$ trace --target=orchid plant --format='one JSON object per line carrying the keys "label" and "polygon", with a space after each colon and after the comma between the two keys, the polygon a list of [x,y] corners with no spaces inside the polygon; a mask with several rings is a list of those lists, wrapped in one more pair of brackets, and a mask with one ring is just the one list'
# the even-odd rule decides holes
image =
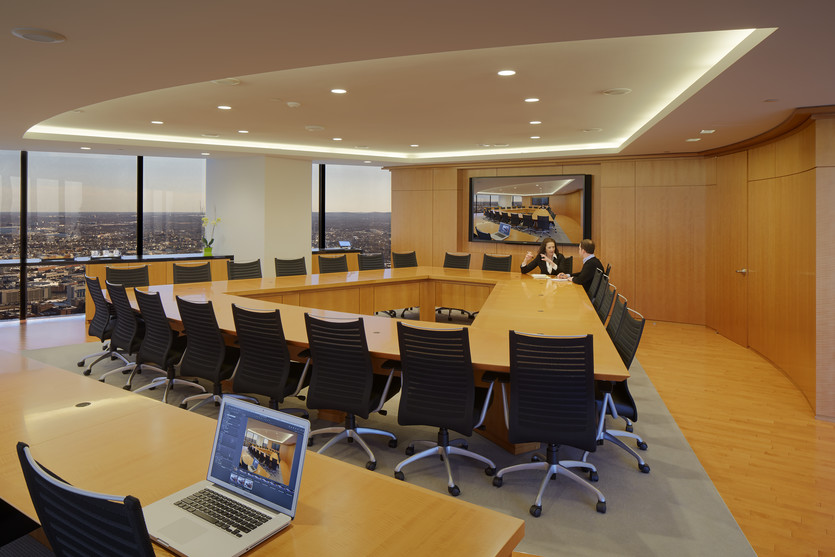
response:
{"label": "orchid plant", "polygon": [[214,234],[216,225],[221,221],[220,217],[216,217],[215,219],[211,220],[207,217],[205,215],[202,219],[202,223],[204,228],[204,233],[202,239],[204,247],[208,248],[212,247],[214,240]]}

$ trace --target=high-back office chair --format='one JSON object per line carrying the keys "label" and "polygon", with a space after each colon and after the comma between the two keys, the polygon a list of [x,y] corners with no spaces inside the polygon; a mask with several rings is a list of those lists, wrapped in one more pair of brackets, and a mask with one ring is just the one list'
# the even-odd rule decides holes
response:
{"label": "high-back office chair", "polygon": [[600,286],[604,275],[604,272],[600,269],[595,269],[595,272],[592,281],[589,286],[587,293],[590,301],[594,304],[597,294],[600,290]]}
{"label": "high-back office chair", "polygon": [[257,259],[253,261],[240,263],[231,260],[227,260],[227,272],[228,280],[249,279],[262,278],[262,273],[260,259]]}
{"label": "high-back office chair", "polygon": [[144,265],[135,267],[106,267],[106,282],[117,284],[121,284],[124,288],[129,288],[149,286],[149,265]]}
{"label": "high-back office chair", "polygon": [[477,239],[482,240],[491,240],[492,237],[489,233],[481,231],[480,229],[476,228],[474,237]]}
{"label": "high-back office chair", "polygon": [[492,255],[485,253],[483,256],[482,270],[501,271],[511,272],[512,267],[512,255]]}
{"label": "high-back office chair", "polygon": [[[471,254],[457,254],[446,252],[445,255],[443,267],[450,269],[469,269]],[[463,309],[444,307],[437,307],[436,312],[441,315],[445,309],[448,314],[448,320],[452,321],[451,313],[453,309],[455,309],[463,315],[467,315],[469,319],[474,319],[474,314],[473,313]]]}
{"label": "high-back office chair", "polygon": [[417,267],[418,265],[415,251],[410,252],[404,252],[400,253],[396,252],[392,252],[392,268],[398,268]]}
{"label": "high-back office chair", "polygon": [[102,344],[102,351],[87,355],[77,362],[77,367],[84,367],[87,359],[96,358],[83,372],[85,376],[90,375],[93,365],[109,357],[111,353],[109,346],[111,335],[116,323],[115,308],[105,299],[98,277],[85,276],[86,288],[88,295],[93,301],[95,312],[88,328],[88,335],[99,338]]}
{"label": "high-back office chair", "polygon": [[573,256],[568,256],[563,258],[562,264],[560,266],[559,271],[568,274],[573,274]]}
{"label": "high-back office chair", "polygon": [[376,467],[376,458],[362,436],[372,434],[390,438],[389,447],[397,447],[396,435],[386,431],[356,426],[356,416],[366,419],[373,412],[382,412],[383,404],[400,391],[400,378],[391,370],[387,376],[374,374],[365,334],[363,318],[335,321],[320,319],[305,313],[305,320],[313,367],[306,403],[310,409],[331,409],[346,412],[344,427],[334,427],[320,428],[310,433],[311,444],[314,436],[327,433],[337,433],[317,452],[322,453],[342,439],[355,440],[369,457],[366,468],[373,471]]}
{"label": "high-back office chair", "polygon": [[522,226],[527,229],[532,229],[534,228],[534,224],[533,217],[531,213],[524,213],[522,216]]}
{"label": "high-back office chair", "polygon": [[358,261],[358,268],[360,271],[371,270],[385,270],[385,263],[383,259],[382,253],[375,253],[367,254],[361,253],[357,255]]}
{"label": "high-back office chair", "polygon": [[173,284],[179,284],[202,282],[212,282],[211,269],[211,264],[207,261],[206,263],[197,265],[185,265],[173,264]]}
{"label": "high-back office chair", "polygon": [[181,376],[202,378],[212,382],[213,392],[189,396],[180,403],[180,408],[187,408],[190,401],[201,400],[189,410],[193,410],[213,399],[218,406],[221,402],[222,392],[221,382],[231,377],[239,357],[239,349],[226,345],[222,334],[218,325],[211,301],[203,302],[192,302],[177,296],[176,300],[182,322],[186,335],[186,348],[180,363],[179,372]]}
{"label": "high-back office chair", "polygon": [[206,389],[198,383],[181,379],[176,376],[175,365],[180,362],[186,347],[186,337],[172,330],[165,312],[159,292],[144,292],[134,288],[136,300],[145,325],[145,335],[136,357],[136,365],[124,388],[130,390],[135,374],[146,371],[152,371],[163,374],[163,377],[156,378],[146,385],[135,390],[136,393],[159,387],[165,386],[162,402],[166,404],[169,391],[175,385],[182,385],[197,389],[205,393]]}
{"label": "high-back office chair", "polygon": [[550,218],[546,215],[539,215],[536,220],[536,228],[540,231],[548,231],[550,228]]}
{"label": "high-back office chair", "polygon": [[591,299],[592,305],[596,312],[600,313],[600,307],[602,306],[604,298],[606,298],[607,294],[609,290],[609,279],[608,275],[602,274],[595,297]]}
{"label": "high-back office chair", "polygon": [[615,299],[612,311],[608,322],[606,328],[607,333],[613,343],[624,313],[626,310],[627,299],[619,293]]}
{"label": "high-back office chair", "polygon": [[[639,471],[649,474],[650,468],[639,454],[619,439],[623,437],[634,439],[638,448],[646,451],[647,445],[640,436],[632,432],[632,422],[637,420],[637,406],[628,388],[627,380],[618,382],[602,381],[596,381],[598,405],[600,414],[598,426],[598,438],[599,442],[610,441],[637,459]],[[627,369],[631,366],[638,348],[645,322],[644,317],[624,305],[621,321],[617,328],[613,342]],[[626,431],[607,429],[605,419],[607,413],[615,418],[621,417],[627,421]],[[633,317],[630,312],[634,313],[638,317]]]}
{"label": "high-back office chair", "polygon": [[609,282],[607,276],[605,285],[601,283],[601,288],[606,288],[601,293],[599,290],[596,300],[600,301],[593,303],[595,307],[597,314],[603,324],[605,324],[613,303],[617,295],[617,287]]}
{"label": "high-back office chair", "polygon": [[522,224],[522,219],[518,213],[512,213],[511,215],[510,222],[511,226],[516,227],[517,227]]}
{"label": "high-back office chair", "polygon": [[319,267],[319,274],[327,273],[348,272],[347,257],[344,253],[339,255],[320,255],[318,259]]}
{"label": "high-back office chair", "polygon": [[[495,464],[487,458],[469,450],[465,439],[449,440],[449,429],[469,437],[474,429],[481,426],[492,398],[493,382],[487,388],[475,387],[467,328],[447,329],[433,329],[408,326],[399,321],[397,325],[403,384],[398,413],[398,424],[403,425],[419,425],[435,427],[439,429],[436,441],[413,441],[406,450],[408,457],[396,466],[394,475],[396,479],[405,480],[402,468],[420,459],[438,455],[444,463],[448,479],[448,492],[457,497],[461,491],[455,482],[450,465],[450,456],[455,454],[479,461],[487,465],[485,472],[488,476],[495,474]],[[415,443],[428,444],[429,448],[415,455]]]}
{"label": "high-back office chair", "polygon": [[275,272],[277,277],[290,276],[299,276],[307,274],[306,267],[306,261],[304,257],[292,259],[283,259],[275,258]]}
{"label": "high-back office chair", "polygon": [[[240,352],[240,358],[233,376],[233,392],[238,393],[258,394],[269,398],[269,407],[277,410],[286,397],[295,396],[309,384],[308,364],[292,361],[287,346],[279,310],[260,311],[245,309],[233,304],[232,309]],[[307,419],[309,414],[303,409],[282,409],[286,412],[298,411]]]}
{"label": "high-back office chair", "polygon": [[538,442],[547,444],[546,462],[534,462],[514,465],[499,470],[493,480],[495,487],[502,487],[505,474],[531,469],[546,469],[535,503],[530,507],[530,514],[535,517],[541,516],[543,492],[551,479],[562,475],[591,491],[597,496],[596,510],[603,514],[606,510],[605,498],[599,490],[579,476],[570,471],[569,467],[582,467],[590,470],[594,477],[597,470],[583,461],[560,461],[557,454],[561,446],[566,445],[590,452],[595,450],[597,445],[597,419],[594,395],[593,335],[578,337],[557,337],[521,334],[510,330],[510,400],[507,414],[509,442],[514,443]]}
{"label": "high-back office chair", "polygon": [[[122,359],[126,360],[128,356],[135,354],[139,349],[145,333],[145,327],[144,323],[137,313],[132,308],[125,289],[122,285],[106,282],[107,290],[114,307],[117,316],[116,323],[111,335],[110,344],[111,355],[121,355]],[[129,373],[136,364],[127,360],[124,365],[104,373],[99,377],[99,381],[105,382],[106,377],[116,374]]]}
{"label": "high-back office chair", "polygon": [[17,442],[17,453],[27,486],[40,523],[53,551],[58,557],[84,555],[153,557],[154,553],[139,500],[132,496],[117,496],[98,493],[77,488],[67,483],[35,460],[28,445],[22,442]]}

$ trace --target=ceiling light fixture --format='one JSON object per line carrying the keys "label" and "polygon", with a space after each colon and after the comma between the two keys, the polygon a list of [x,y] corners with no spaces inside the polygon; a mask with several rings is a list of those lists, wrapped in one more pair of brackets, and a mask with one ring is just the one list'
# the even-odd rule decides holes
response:
{"label": "ceiling light fixture", "polygon": [[229,78],[224,78],[213,80],[212,79],[211,83],[219,85],[235,86],[240,84],[240,80],[235,78]]}
{"label": "ceiling light fixture", "polygon": [[82,150],[91,150],[91,147],[87,146],[83,146],[79,148]]}
{"label": "ceiling light fixture", "polygon": [[338,94],[346,94],[347,92],[347,90],[346,89],[336,88],[335,89],[331,89],[331,93]]}
{"label": "ceiling light fixture", "polygon": [[11,31],[14,36],[26,40],[43,43],[61,43],[66,41],[66,37],[59,33],[45,29],[31,28],[16,28]]}
{"label": "ceiling light fixture", "polygon": [[701,138],[689,138],[684,141],[688,142],[696,142],[701,141]]}
{"label": "ceiling light fixture", "polygon": [[219,134],[215,133],[204,133],[203,132],[202,137],[211,138],[215,138],[219,137]]}
{"label": "ceiling light fixture", "polygon": [[221,110],[231,110],[232,107],[227,105],[220,105],[216,107]]}
{"label": "ceiling light fixture", "polygon": [[200,154],[202,155],[200,156],[210,156],[210,153],[206,152],[204,152]]}
{"label": "ceiling light fixture", "polygon": [[702,134],[710,134],[715,133],[716,130],[712,129],[703,129],[699,132]]}
{"label": "ceiling light fixture", "polygon": [[539,98],[535,98],[531,97],[532,98],[526,98],[524,101],[524,102],[531,103],[539,102],[540,100]]}
{"label": "ceiling light fixture", "polygon": [[415,148],[419,147],[419,145],[417,144],[411,144],[410,147]]}
{"label": "ceiling light fixture", "polygon": [[534,125],[539,125],[543,123],[541,121],[533,120],[535,121],[530,121],[529,124]]}
{"label": "ceiling light fixture", "polygon": [[606,90],[602,91],[602,94],[609,96],[619,96],[628,94],[632,92],[632,90],[628,88],[613,88]]}
{"label": "ceiling light fixture", "polygon": [[285,103],[287,104],[286,105],[291,108],[297,108],[301,106],[302,105],[298,102],[294,101],[289,101]]}
{"label": "ceiling light fixture", "polygon": [[247,130],[238,130],[238,133],[241,134],[247,134],[250,132]]}
{"label": "ceiling light fixture", "polygon": [[314,125],[306,125],[305,128],[306,130],[311,132],[324,130],[324,126]]}
{"label": "ceiling light fixture", "polygon": [[151,121],[151,124],[157,125],[161,125],[165,123],[162,121],[154,120],[156,121]]}
{"label": "ceiling light fixture", "polygon": [[539,139],[542,137],[538,136],[530,136],[530,139]]}
{"label": "ceiling light fixture", "polygon": [[364,164],[369,164],[373,161],[367,160],[363,161]]}
{"label": "ceiling light fixture", "polygon": [[512,76],[516,74],[516,71],[512,70],[502,70],[498,72],[499,77],[500,76]]}
{"label": "ceiling light fixture", "polygon": [[602,131],[602,129],[600,128],[587,128],[580,130],[585,133],[594,133]]}
{"label": "ceiling light fixture", "polygon": [[333,139],[333,141],[340,141],[344,140],[340,137],[335,137],[331,139]]}

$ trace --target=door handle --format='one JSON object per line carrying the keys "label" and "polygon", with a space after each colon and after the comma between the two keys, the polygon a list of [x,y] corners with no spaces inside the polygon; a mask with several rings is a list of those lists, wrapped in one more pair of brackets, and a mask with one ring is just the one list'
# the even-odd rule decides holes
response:
{"label": "door handle", "polygon": [[748,270],[745,268],[741,269],[737,269],[736,272],[736,273],[740,273],[744,275],[747,274]]}

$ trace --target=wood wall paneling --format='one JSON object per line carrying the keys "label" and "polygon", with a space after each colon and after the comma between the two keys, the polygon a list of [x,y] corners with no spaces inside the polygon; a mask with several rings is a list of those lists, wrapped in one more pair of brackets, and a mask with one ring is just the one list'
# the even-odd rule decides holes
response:
{"label": "wood wall paneling", "polygon": [[[835,148],[832,149],[830,166],[819,167],[816,172],[816,238],[824,240],[816,242],[816,274],[815,289],[817,313],[815,317],[816,349],[816,402],[815,411],[818,416],[835,417],[835,288],[832,281],[835,276],[835,242],[831,241],[835,236]],[[835,125],[826,131],[831,146],[835,147]]]}
{"label": "wood wall paneling", "polygon": [[[405,252],[416,251],[419,264],[425,264],[432,260],[432,231],[431,226],[433,215],[433,197],[430,189],[424,190],[392,190],[392,252]],[[399,174],[393,172],[393,176]]]}
{"label": "wood wall paneling", "polygon": [[643,304],[636,287],[636,273],[641,275],[641,270],[636,268],[636,220],[635,187],[625,187],[621,188],[601,188],[601,232],[599,240],[600,248],[595,250],[604,265],[611,264],[611,282],[617,286],[619,292],[628,299],[628,305],[643,313]]}
{"label": "wood wall paneling", "polygon": [[776,177],[776,144],[772,143],[747,150],[748,152],[748,180],[759,180]]}
{"label": "wood wall paneling", "polygon": [[785,176],[809,170],[815,167],[815,127],[810,120],[809,123],[796,132],[781,140],[776,143],[775,160],[775,168],[776,176]]}
{"label": "wood wall paneling", "polygon": [[705,169],[704,160],[700,158],[688,158],[684,159],[653,159],[636,161],[636,187],[668,186],[692,186],[696,185],[703,186],[705,182]]}

